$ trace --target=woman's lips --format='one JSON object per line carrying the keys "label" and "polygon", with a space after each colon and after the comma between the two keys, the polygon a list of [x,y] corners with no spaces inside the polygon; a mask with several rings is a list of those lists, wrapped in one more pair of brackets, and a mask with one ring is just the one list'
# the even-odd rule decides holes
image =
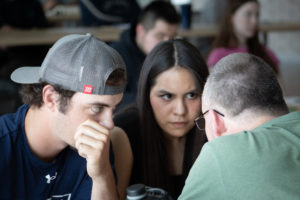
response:
{"label": "woman's lips", "polygon": [[171,122],[171,125],[177,128],[181,128],[187,125],[187,122]]}

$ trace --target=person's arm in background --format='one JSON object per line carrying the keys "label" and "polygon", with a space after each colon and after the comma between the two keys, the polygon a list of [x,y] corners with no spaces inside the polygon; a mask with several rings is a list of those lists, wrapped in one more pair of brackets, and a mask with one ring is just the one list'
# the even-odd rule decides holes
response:
{"label": "person's arm in background", "polygon": [[43,4],[43,8],[45,12],[46,11],[53,9],[57,4],[58,6],[58,2],[55,0],[45,0]]}
{"label": "person's arm in background", "polygon": [[58,5],[68,5],[77,4],[77,0],[46,0],[42,1],[40,0],[43,5],[43,8],[45,12],[50,10],[54,8]]}
{"label": "person's arm in background", "polygon": [[187,179],[186,180],[185,185],[181,194],[179,197],[179,200],[184,200],[188,199],[192,200],[197,199],[207,199],[211,200],[216,199],[214,200],[225,199],[231,199],[226,197],[225,188],[222,175],[220,172],[221,167],[214,153],[212,147],[211,149],[208,142],[204,146],[201,152],[190,171]]}
{"label": "person's arm in background", "polygon": [[130,181],[132,167],[133,165],[133,157],[131,148],[129,140],[126,134],[121,128],[115,127],[111,132],[111,139],[113,147],[115,162],[115,168],[117,176],[117,188],[119,193],[120,199],[125,199],[126,197],[126,189]]}

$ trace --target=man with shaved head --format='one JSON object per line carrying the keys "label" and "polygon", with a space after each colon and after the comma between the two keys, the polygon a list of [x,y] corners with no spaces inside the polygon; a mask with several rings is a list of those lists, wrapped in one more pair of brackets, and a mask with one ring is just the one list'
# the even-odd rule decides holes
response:
{"label": "man with shaved head", "polygon": [[300,199],[300,112],[294,112],[290,113],[283,98],[282,91],[272,70],[263,60],[253,55],[242,53],[236,53],[228,56],[219,61],[209,76],[202,95],[202,108],[203,114],[195,120],[196,123],[205,118],[205,129],[209,142],[205,145],[190,172],[181,195],[178,199],[264,199]]}

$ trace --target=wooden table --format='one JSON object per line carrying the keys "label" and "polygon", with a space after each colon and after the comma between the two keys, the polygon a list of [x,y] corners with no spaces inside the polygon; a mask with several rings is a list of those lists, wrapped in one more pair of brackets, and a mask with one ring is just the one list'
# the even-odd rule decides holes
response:
{"label": "wooden table", "polygon": [[104,41],[117,41],[119,38],[122,30],[119,28],[104,26],[103,27],[95,28],[80,27],[76,28],[53,28],[43,29],[21,30],[13,30],[0,32],[0,46],[10,46],[31,45],[37,45],[52,44],[60,38],[66,35],[76,33],[81,34],[90,33]]}
{"label": "wooden table", "polygon": [[[213,25],[209,25],[199,24],[194,27],[188,30],[180,30],[178,35],[189,38],[194,37],[215,37],[218,31],[218,27]],[[281,22],[283,23],[261,23],[259,28],[260,32],[265,33],[271,32],[300,31],[300,22],[294,22],[290,23],[286,22]]]}
{"label": "wooden table", "polygon": [[[62,28],[36,29],[30,30],[20,30],[0,31],[0,46],[9,46],[32,45],[36,45],[53,44],[57,40],[62,37],[68,34],[77,33],[81,34],[90,33],[104,41],[109,42],[117,41],[118,40],[123,29],[118,27],[108,26],[103,26],[99,27],[91,27]],[[214,37],[218,30],[216,26],[202,25],[198,26],[188,30],[179,30],[178,35],[186,38],[201,37]],[[295,23],[276,23],[260,24],[260,30],[264,33],[272,32],[293,31],[300,31],[300,22]]]}

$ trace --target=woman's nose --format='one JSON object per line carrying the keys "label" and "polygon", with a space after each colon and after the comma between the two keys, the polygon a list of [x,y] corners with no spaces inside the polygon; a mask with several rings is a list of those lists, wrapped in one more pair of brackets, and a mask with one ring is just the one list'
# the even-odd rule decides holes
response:
{"label": "woman's nose", "polygon": [[180,99],[181,100],[177,100],[175,103],[174,108],[174,113],[178,115],[182,115],[186,113],[186,106],[184,100]]}

